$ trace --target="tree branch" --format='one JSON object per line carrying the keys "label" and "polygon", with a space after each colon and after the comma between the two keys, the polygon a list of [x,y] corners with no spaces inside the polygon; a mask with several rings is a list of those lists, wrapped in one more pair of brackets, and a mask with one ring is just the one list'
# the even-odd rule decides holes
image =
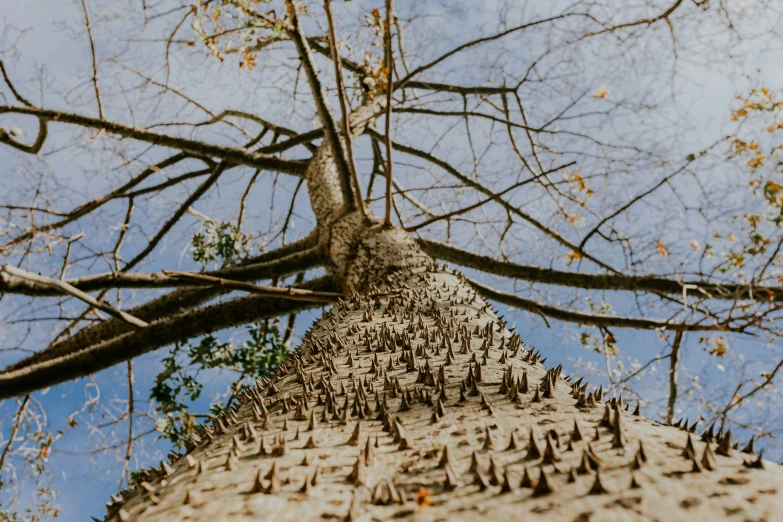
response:
{"label": "tree branch", "polygon": [[683,333],[682,331],[676,331],[673,343],[671,347],[669,377],[669,394],[667,402],[666,419],[666,424],[671,425],[674,420],[674,411],[677,395],[677,367],[679,363],[679,356]]}
{"label": "tree branch", "polygon": [[[317,303],[271,298],[264,296],[251,296],[220,303],[151,323],[147,328],[125,334],[101,343],[90,345],[83,350],[14,370],[0,373],[0,399],[21,395],[88,375],[134,358],[169,344],[258,320],[275,317],[317,307]],[[332,277],[326,276],[303,283],[300,288],[316,291],[332,291],[338,287]]]}
{"label": "tree branch", "polygon": [[620,274],[590,274],[514,264],[460,249],[444,243],[420,238],[418,242],[422,249],[432,257],[496,275],[514,278],[536,283],[573,287],[591,290],[636,291],[681,295],[685,289],[702,289],[710,298],[731,300],[740,299],[751,299],[761,302],[783,302],[783,289],[769,286],[756,287],[729,283],[723,284],[689,280],[681,281],[654,276],[632,276]]}
{"label": "tree branch", "polygon": [[326,139],[332,151],[340,180],[341,189],[345,202],[352,211],[356,209],[356,199],[352,185],[351,172],[335,121],[327,104],[327,95],[318,77],[317,70],[307,40],[300,23],[296,7],[291,1],[287,0],[286,5],[288,9],[292,27],[287,30],[293,40],[298,52],[299,56],[310,86],[315,104],[324,129]]}
{"label": "tree branch", "polygon": [[0,127],[0,143],[4,143],[16,149],[29,154],[38,154],[42,148],[48,136],[48,128],[47,119],[38,117],[39,130],[35,142],[31,145],[27,145],[13,138],[9,132]]}
{"label": "tree branch", "polygon": [[97,71],[97,63],[95,47],[92,34],[92,30],[88,10],[86,4],[86,0],[81,0],[81,4],[84,12],[85,24],[91,51],[92,61],[92,82],[94,87],[99,117],[100,119],[104,119],[104,115],[102,101],[99,86]]}
{"label": "tree branch", "polygon": [[563,321],[576,323],[587,326],[628,328],[646,330],[697,331],[724,331],[739,332],[743,329],[716,324],[712,325],[705,325],[693,323],[681,323],[642,318],[621,317],[604,315],[596,315],[571,311],[540,303],[497,290],[474,280],[467,279],[483,297],[523,310]]}
{"label": "tree branch", "polygon": [[[492,191],[460,172],[448,163],[427,152],[394,141],[393,144],[396,149],[407,154],[426,160],[443,169],[466,185],[490,197],[497,203],[507,210],[523,219],[572,251],[578,252],[586,259],[590,260],[606,270],[616,272],[615,269],[587,253],[582,251],[573,243],[531,216],[499,197]],[[383,136],[375,129],[368,126],[368,132],[378,137]]]}
{"label": "tree branch", "polygon": [[[441,215],[433,217],[420,223],[406,228],[406,232],[412,232],[418,230],[431,224],[443,220],[447,220],[451,218],[471,211],[482,206],[487,203],[497,198],[491,197],[482,200],[472,205]],[[496,194],[496,197],[500,197],[509,192],[530,182],[532,180],[525,180],[511,186]],[[549,174],[570,166],[576,162],[570,162],[570,163],[562,165],[544,173],[545,174]]]}
{"label": "tree branch", "polygon": [[[246,262],[243,266],[226,269],[226,272],[218,272],[232,277],[235,273],[230,270],[248,270],[243,274],[250,279],[289,275],[319,265],[321,261],[320,255],[313,255],[318,237],[314,234],[287,246],[263,254]],[[57,357],[77,352],[87,346],[91,346],[125,334],[132,330],[126,323],[113,318],[91,327],[85,328],[37,353],[8,367],[5,371],[17,369]],[[184,312],[223,294],[228,293],[227,289],[210,287],[197,289],[189,288],[171,292],[128,311],[135,316],[148,322],[152,322],[174,314]]]}
{"label": "tree branch", "polygon": [[194,284],[199,285],[219,286],[228,289],[245,291],[253,294],[292,300],[326,303],[335,302],[339,299],[345,297],[342,293],[320,292],[287,287],[261,286],[250,283],[206,275],[194,272],[183,272],[163,270],[164,275],[187,280]]}
{"label": "tree branch", "polygon": [[346,102],[348,97],[343,80],[340,54],[337,50],[337,40],[335,32],[331,9],[331,0],[324,0],[324,8],[328,23],[329,40],[332,51],[338,99],[340,107],[342,119],[341,121],[343,137],[345,144],[345,159],[350,172],[350,177],[353,189],[354,208],[358,208],[363,220],[367,220],[368,217],[361,198],[361,191],[353,155],[352,140],[349,124],[348,111]]}
{"label": "tree branch", "polygon": [[7,444],[6,444],[0,457],[0,481],[2,476],[2,470],[7,456],[10,450],[21,424],[21,421],[31,396],[29,394],[24,397],[20,406],[17,412],[15,420],[11,430]]}
{"label": "tree branch", "polygon": [[386,151],[386,164],[385,173],[386,181],[384,222],[386,226],[391,226],[392,190],[393,163],[392,154],[391,125],[392,107],[393,81],[392,39],[391,32],[393,5],[393,0],[386,0],[386,20],[384,36],[385,64],[387,74],[386,95],[386,103],[385,134],[384,139]]}
{"label": "tree branch", "polygon": [[531,27],[569,17],[578,15],[578,13],[565,13],[560,15],[522,24],[491,36],[481,38],[470,41],[460,45],[447,52],[426,64],[420,66],[413,70],[404,78],[396,83],[394,87],[395,90],[405,87],[410,81],[414,77],[434,67],[445,60],[464,50],[481,44],[500,39],[508,35]]}
{"label": "tree branch", "polygon": [[190,208],[195,202],[199,199],[212,187],[227,168],[226,162],[222,162],[213,168],[213,172],[185,201],[175,212],[169,220],[160,228],[156,234],[138,254],[125,265],[122,271],[129,271],[134,267],[152,251],[168,232]]}
{"label": "tree branch", "polygon": [[21,103],[26,106],[31,107],[35,106],[30,102],[17,91],[14,85],[11,81],[4,64],[4,62],[0,59],[0,72],[6,84],[9,88],[16,99]]}
{"label": "tree branch", "polygon": [[71,113],[27,107],[6,106],[0,106],[0,114],[10,113],[31,115],[47,121],[59,122],[106,131],[106,132],[156,145],[180,150],[188,154],[199,156],[213,157],[232,163],[300,176],[304,174],[307,162],[299,160],[288,160],[243,148],[222,146],[159,133],[114,122]]}
{"label": "tree branch", "polygon": [[84,302],[93,308],[103,311],[112,316],[122,320],[138,328],[144,328],[149,324],[125,312],[118,310],[107,304],[96,300],[91,296],[83,292],[64,281],[51,278],[31,273],[21,269],[6,264],[0,266],[0,274],[7,274],[11,276],[29,281],[41,286],[55,288],[62,293],[72,296]]}
{"label": "tree branch", "polygon": [[[206,275],[241,281],[247,281],[280,277],[319,266],[324,260],[319,248],[311,248],[287,256],[278,261],[232,266],[206,273]],[[162,272],[140,273],[111,272],[64,280],[66,283],[84,292],[121,288],[125,289],[158,288],[192,288],[199,285],[181,278],[171,277]],[[5,277],[0,272],[0,293],[24,295],[36,297],[59,296],[63,294],[58,288],[38,284],[32,281]]]}

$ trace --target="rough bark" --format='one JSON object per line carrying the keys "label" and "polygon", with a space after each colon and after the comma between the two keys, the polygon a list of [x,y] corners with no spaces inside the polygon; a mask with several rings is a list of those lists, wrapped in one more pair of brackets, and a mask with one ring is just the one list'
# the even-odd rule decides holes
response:
{"label": "rough bark", "polygon": [[[110,520],[444,520],[775,520],[775,509],[783,508],[783,469],[754,454],[752,443],[738,451],[730,435],[709,430],[700,438],[692,434],[696,426],[666,426],[640,415],[638,404],[632,413],[620,397],[612,398],[545,365],[546,359],[522,342],[462,275],[436,263],[408,233],[350,211],[328,141],[320,146],[305,171],[325,265],[349,297],[324,314],[273,377],[259,382],[193,437],[185,455],[172,454],[162,467],[142,472],[135,489],[107,504]],[[371,102],[350,115],[353,132],[360,133],[383,106]]]}
{"label": "rough bark", "polygon": [[375,225],[364,230],[342,268],[348,285],[358,291],[319,318],[300,346],[271,379],[260,382],[197,436],[186,457],[174,455],[163,468],[144,472],[136,493],[109,506],[109,517],[121,520],[387,520],[391,519],[470,520],[776,520],[775,509],[782,507],[783,469],[753,454],[752,446],[743,453],[733,447],[732,435],[709,432],[701,439],[680,428],[663,425],[628,410],[621,398],[608,398],[552,368],[512,333],[461,275],[434,263],[404,232]]}

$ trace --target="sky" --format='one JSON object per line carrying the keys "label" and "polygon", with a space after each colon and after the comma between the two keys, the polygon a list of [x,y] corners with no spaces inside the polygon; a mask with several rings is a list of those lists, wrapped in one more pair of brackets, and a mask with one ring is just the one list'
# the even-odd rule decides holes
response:
{"label": "sky", "polygon": [[[124,454],[124,425],[104,438],[97,424],[124,409],[127,390],[123,365],[84,379],[34,394],[34,399],[46,413],[48,430],[64,432],[54,447],[47,464],[60,509],[59,520],[83,520],[87,515],[102,517],[109,495],[116,492],[120,477],[117,455]],[[70,1],[54,2],[1,0],[0,51],[18,85],[36,104],[95,115],[95,106],[89,82],[91,67],[89,48],[80,30],[82,4]],[[696,147],[724,135],[731,126],[727,110],[735,96],[753,82],[783,87],[783,72],[773,47],[743,54],[722,66],[697,49],[697,40],[681,36],[677,76],[677,115],[700,132],[689,132],[676,147]],[[304,131],[312,128],[313,112],[306,92],[300,85],[301,100],[290,102],[285,93],[293,77],[290,65],[276,57],[260,63],[253,76],[226,69],[215,61],[199,68],[202,59],[173,54],[172,69],[179,90],[216,101],[214,107],[256,110],[285,124]],[[52,136],[40,162],[25,159],[8,148],[0,148],[0,177],[7,205],[16,197],[13,184],[43,176],[65,210],[106,191],[112,183],[96,172],[108,154],[68,148],[58,152],[75,136],[61,129]],[[135,35],[138,28],[130,21],[100,25],[123,9],[123,5],[92,2],[101,69],[113,71],[100,79],[105,89],[107,114],[131,123],[135,105],[145,109],[138,116],[145,125],[156,119],[151,100],[127,98],[139,79],[111,64],[111,58],[126,52],[134,57],[129,66],[160,63],[160,53],[145,56],[146,42],[125,41],[123,28]],[[466,34],[498,28],[497,12],[506,2],[461,3],[455,13],[451,2],[397,3],[401,16],[418,15],[409,35],[415,43],[409,58],[412,63],[463,42]],[[651,97],[668,94],[655,92],[660,71],[657,53],[664,53],[670,41],[662,39],[640,42],[634,54],[602,56],[603,49],[587,47],[583,54],[571,58],[596,63],[586,88],[591,91],[604,85],[616,97],[653,86]],[[577,328],[553,322],[550,329],[539,317],[498,307],[529,345],[543,350],[550,363],[581,372],[602,369],[605,359],[580,345]],[[253,194],[246,230],[264,230],[287,202],[281,195],[292,193],[297,180],[264,174]],[[194,268],[188,249],[189,238],[203,225],[197,216],[185,216],[142,268],[146,271]],[[687,337],[683,357],[691,380],[697,375],[706,388],[719,388],[742,359],[716,361],[706,356],[695,335]],[[196,210],[216,219],[235,219],[237,201],[251,172],[231,172]],[[623,362],[643,361],[668,350],[655,333],[616,332]],[[80,222],[73,232],[84,231],[92,250],[114,242],[119,230],[113,224],[126,212],[121,203],[108,207],[100,219]],[[141,243],[166,210],[188,193],[180,189],[138,208],[139,224],[129,232],[129,249]],[[447,64],[451,78],[468,83],[484,81],[476,59],[507,61],[510,69],[527,56],[483,56],[480,51],[468,58],[456,58]],[[164,349],[135,360],[135,398],[145,406]],[[165,457],[170,445],[153,437],[149,435],[128,466],[132,469],[157,463]],[[647,398],[651,414],[659,413],[665,363],[637,385]],[[522,259],[541,251],[556,264],[552,247],[534,230],[517,231]],[[220,372],[207,378],[202,398],[193,405],[193,411],[207,411],[210,401],[236,377],[231,372]],[[51,335],[47,331],[17,327],[0,338],[4,346],[13,346],[26,338],[25,346],[39,346]],[[288,241],[307,234],[313,222],[304,195],[295,205],[295,226]],[[0,299],[0,311],[6,321],[38,311],[18,299]],[[423,186],[418,168],[409,158],[400,158],[400,177],[405,187]],[[748,360],[770,354],[754,340],[735,340],[736,353]],[[514,15],[520,18],[538,16],[563,4],[527,1]],[[11,400],[0,405],[0,444],[5,445],[15,409]],[[359,24],[368,4],[356,2],[342,6],[353,18],[345,17],[344,32]],[[112,270],[107,260],[79,263],[69,276]],[[444,127],[421,127],[405,136],[413,143],[430,142]],[[628,297],[610,293],[606,295],[620,315],[627,315],[635,303]],[[360,170],[368,170],[370,154],[366,141],[358,140],[356,154]],[[22,508],[30,506],[34,481],[22,476]],[[512,291],[515,283],[467,271],[470,275]],[[447,151],[460,159],[460,164],[471,163],[456,137]],[[317,310],[297,317],[297,332],[300,336],[317,315]],[[189,115],[187,107],[175,104],[158,108],[161,122],[176,110]],[[33,269],[52,272],[58,261],[39,256]],[[535,91],[533,112],[550,110],[542,92]],[[143,301],[150,293],[123,292],[123,303]],[[30,127],[29,120],[0,117],[0,125]],[[117,445],[116,451],[91,455],[90,448],[96,444]],[[624,133],[597,121],[590,125],[595,133]],[[200,133],[216,143],[231,142],[231,134]],[[164,25],[151,21],[147,37],[163,35]],[[504,166],[507,159],[489,155],[486,163]],[[694,417],[702,412],[694,407],[677,413]],[[142,149],[131,142],[126,146],[130,157]],[[241,337],[241,329],[221,334],[222,338]],[[89,248],[77,246],[74,256],[89,254]],[[43,81],[32,81],[38,71],[45,71]],[[76,428],[67,424],[78,409]],[[701,61],[690,60],[688,44]],[[514,53],[534,52],[509,46]],[[556,294],[565,304],[572,296]],[[664,132],[669,113],[660,119]],[[256,249],[268,239],[258,237]],[[16,42],[19,55],[9,52]],[[668,138],[656,135],[664,147]],[[638,227],[647,225],[642,214]],[[184,184],[191,191],[198,183]],[[750,411],[749,418],[763,414]]]}

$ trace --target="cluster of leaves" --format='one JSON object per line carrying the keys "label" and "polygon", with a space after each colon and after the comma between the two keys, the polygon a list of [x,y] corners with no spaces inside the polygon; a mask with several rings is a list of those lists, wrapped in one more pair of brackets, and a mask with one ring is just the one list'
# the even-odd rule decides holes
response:
{"label": "cluster of leaves", "polygon": [[[278,23],[265,22],[247,16],[249,5],[246,1],[221,0],[213,3],[197,4],[192,28],[201,41],[206,45],[212,55],[221,61],[225,60],[225,54],[239,49],[244,52],[256,40],[256,45],[260,47],[268,40],[272,41],[281,40],[283,33],[282,26]],[[255,64],[253,60],[252,67],[247,61],[247,52],[239,66],[251,70]],[[268,4],[272,0],[252,0],[253,4],[263,3]],[[237,26],[244,27],[244,31],[236,31],[232,29]]]}
{"label": "cluster of leaves", "polygon": [[[742,161],[750,177],[749,184],[755,196],[759,197],[765,204],[757,214],[746,213],[737,219],[741,224],[742,234],[746,241],[739,242],[737,246],[726,249],[724,253],[726,261],[720,269],[725,272],[735,268],[740,269],[745,265],[747,258],[765,253],[770,243],[765,229],[781,227],[783,222],[783,100],[779,95],[761,87],[737,97],[737,106],[732,111],[732,121],[741,122],[741,133],[732,140],[727,159]],[[734,244],[733,234],[729,239],[729,243]]]}
{"label": "cluster of leaves", "polygon": [[728,352],[729,346],[727,341],[721,336],[714,337],[708,336],[708,337],[699,337],[699,344],[704,344],[706,349],[708,350],[710,354],[719,357],[723,357]]}
{"label": "cluster of leaves", "polygon": [[[183,446],[186,440],[196,427],[195,417],[188,411],[191,403],[199,398],[202,392],[203,386],[199,378],[202,371],[214,369],[230,369],[240,373],[244,379],[256,379],[269,374],[285,358],[286,350],[278,328],[267,323],[261,323],[248,326],[248,339],[238,346],[228,342],[220,342],[214,337],[210,335],[203,337],[198,344],[176,343],[163,360],[164,368],[159,374],[151,391],[151,398],[157,403],[156,410],[161,416],[158,420],[156,428],[162,438],[166,438],[179,447]],[[212,404],[212,410],[220,409],[222,404]]]}
{"label": "cluster of leaves", "polygon": [[381,13],[380,9],[376,8],[364,16],[366,25],[373,31],[373,37],[371,41],[371,46],[379,50],[380,58],[366,52],[361,63],[362,70],[360,74],[354,73],[353,76],[357,81],[362,99],[362,103],[386,92],[389,81],[389,72],[384,60],[384,37],[386,29],[386,25]]}
{"label": "cluster of leaves", "polygon": [[[579,338],[580,342],[584,348],[591,349],[597,353],[604,353],[614,357],[620,352],[616,345],[616,340],[613,334],[604,328],[598,328],[600,336],[595,335],[586,331],[582,331]],[[614,315],[613,308],[604,297],[600,303],[595,303],[589,296],[584,299],[587,308],[593,315]]]}
{"label": "cluster of leaves", "polygon": [[206,221],[203,230],[193,236],[191,249],[194,262],[205,264],[218,260],[222,266],[234,264],[247,254],[249,238],[233,223],[218,221]]}
{"label": "cluster of leaves", "polygon": [[49,520],[57,518],[60,513],[60,506],[55,503],[57,494],[54,490],[47,486],[42,485],[35,490],[34,508],[25,509],[25,514],[24,518],[18,511],[12,510],[0,509],[0,522],[15,522],[23,519],[32,522],[40,522],[44,520]]}

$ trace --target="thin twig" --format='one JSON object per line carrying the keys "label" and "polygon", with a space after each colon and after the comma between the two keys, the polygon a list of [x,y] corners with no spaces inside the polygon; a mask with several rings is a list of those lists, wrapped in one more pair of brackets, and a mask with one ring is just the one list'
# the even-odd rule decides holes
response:
{"label": "thin twig", "polygon": [[[451,218],[471,211],[489,202],[494,200],[515,189],[528,183],[528,179],[518,183],[496,194],[492,197],[486,198],[472,205],[441,215],[435,216],[418,224],[404,228],[408,232],[412,232],[436,222],[443,220],[447,220]],[[550,173],[563,169],[576,163],[572,161],[572,162],[565,164],[548,171]]]}
{"label": "thin twig", "polygon": [[240,202],[240,207],[237,224],[237,229],[241,231],[245,213],[247,199],[257,179],[261,172],[261,169],[256,169],[248,184]]}
{"label": "thin twig", "polygon": [[0,455],[0,477],[1,479],[2,470],[6,457],[9,452],[21,424],[21,420],[31,396],[29,394],[24,397],[21,405],[17,413],[16,418],[9,437],[8,442],[3,450],[2,455]]}
{"label": "thin twig", "polygon": [[86,4],[86,0],[80,0],[83,8],[85,20],[85,24],[90,46],[92,58],[92,70],[93,68],[92,82],[94,87],[99,116],[100,119],[104,119],[104,115],[101,96],[99,87],[97,71],[97,62],[95,48],[91,29],[91,25],[87,7]]}
{"label": "thin twig", "polygon": [[148,323],[122,311],[116,309],[105,303],[98,301],[91,296],[85,293],[64,281],[59,280],[36,274],[5,264],[7,265],[0,265],[0,273],[5,273],[18,278],[25,279],[46,286],[51,286],[86,303],[96,309],[103,311],[112,316],[121,319],[126,322],[137,327],[142,328],[148,326]]}
{"label": "thin twig", "polygon": [[5,70],[4,62],[0,59],[0,72],[2,75],[5,82],[9,88],[16,99],[21,103],[29,107],[33,107],[35,106],[31,103],[17,91],[15,87],[11,81],[6,69]]}

